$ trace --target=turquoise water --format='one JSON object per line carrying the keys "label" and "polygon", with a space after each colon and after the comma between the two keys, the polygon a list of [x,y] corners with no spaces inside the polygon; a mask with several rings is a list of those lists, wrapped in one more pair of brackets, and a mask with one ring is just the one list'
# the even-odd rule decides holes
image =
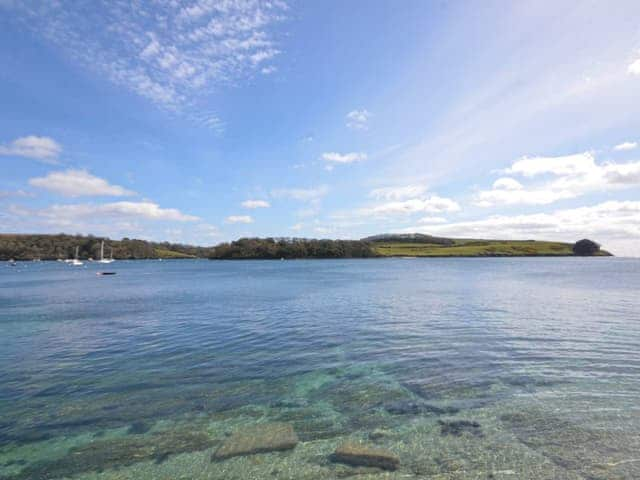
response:
{"label": "turquoise water", "polygon": [[[214,262],[206,261],[143,261],[73,267],[54,262],[24,263],[16,267],[0,266],[0,479],[76,478],[87,479],[329,479],[333,478],[534,479],[638,479],[640,475],[640,260],[611,258],[522,259],[402,259]],[[291,424],[301,441],[294,450],[243,456],[212,463],[212,454],[232,433],[271,421]],[[331,462],[330,454],[346,439],[392,451],[401,461],[394,473]],[[94,272],[107,268],[118,275],[100,278]]]}

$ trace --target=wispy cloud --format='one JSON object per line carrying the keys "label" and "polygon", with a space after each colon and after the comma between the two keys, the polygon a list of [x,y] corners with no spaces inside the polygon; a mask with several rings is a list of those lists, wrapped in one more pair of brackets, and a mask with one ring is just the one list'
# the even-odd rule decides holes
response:
{"label": "wispy cloud", "polygon": [[614,150],[619,151],[627,151],[636,149],[638,147],[638,143],[636,142],[624,142],[620,144],[619,144],[614,147]]}
{"label": "wispy cloud", "polygon": [[379,188],[372,190],[369,194],[370,197],[378,199],[391,200],[399,200],[409,198],[414,198],[422,195],[427,191],[427,187],[422,185],[408,185],[406,186],[396,186]]}
{"label": "wispy cloud", "polygon": [[22,190],[6,191],[8,190],[0,190],[0,199],[5,198],[10,198],[14,197],[25,198],[34,197],[35,195],[33,193]]}
{"label": "wispy cloud", "polygon": [[[389,162],[384,176],[397,178],[428,177],[433,184],[447,177],[459,176],[468,168],[476,172],[497,167],[505,155],[533,148],[542,141],[546,144],[543,148],[557,148],[622,128],[628,128],[630,119],[638,117],[639,111],[637,75],[630,75],[631,71],[640,73],[640,55],[632,50],[637,46],[638,33],[637,24],[627,21],[629,10],[613,10],[606,4],[593,2],[573,8],[550,9],[547,2],[511,4],[514,8],[501,9],[498,16],[494,6],[478,9],[487,21],[472,38],[488,38],[486,34],[491,31],[493,40],[482,44],[483,57],[460,55],[459,64],[473,74],[439,112],[436,122],[426,121],[423,141],[398,153],[396,161]],[[443,48],[424,62],[423,77],[430,78],[429,70],[445,66],[451,56],[459,52],[455,38],[462,32],[469,33],[467,19],[463,16],[453,16],[440,44]],[[607,32],[607,43],[593,35],[593,31]],[[415,109],[429,110],[429,102],[414,104]],[[450,77],[442,75],[440,85],[449,93],[446,83]],[[639,4],[632,2],[627,4],[637,15]],[[537,29],[538,35],[522,36],[532,28]]]}
{"label": "wispy cloud", "polygon": [[232,215],[227,217],[226,216],[225,223],[234,224],[250,224],[254,221],[252,217],[247,215]]}
{"label": "wispy cloud", "polygon": [[102,222],[110,220],[121,220],[125,219],[142,220],[188,222],[197,221],[198,217],[191,215],[185,214],[176,209],[170,208],[161,208],[158,204],[148,201],[134,202],[123,201],[103,204],[55,204],[42,209],[29,209],[20,207],[14,208],[12,212],[28,216],[33,216],[43,219],[51,224],[60,225],[62,228],[73,225],[80,221],[90,220],[96,222]]}
{"label": "wispy cloud", "polygon": [[271,196],[275,198],[283,198],[305,203],[304,207],[296,211],[296,215],[303,218],[312,217],[320,213],[322,200],[329,193],[329,187],[325,185],[319,185],[321,186],[310,188],[288,188],[276,189],[271,191]]}
{"label": "wispy cloud", "polygon": [[[267,63],[280,53],[272,32],[274,25],[282,20],[288,7],[284,1],[227,0],[223,1],[197,0],[188,2],[143,0],[135,2],[115,1],[99,1],[82,4],[68,0],[55,1],[15,2],[12,13],[24,16],[34,32],[64,51],[73,60],[104,75],[112,81],[160,105],[174,109],[182,109],[193,105],[199,95],[223,84],[232,84],[264,69],[274,68]],[[212,116],[213,128],[219,127],[216,117]]]}
{"label": "wispy cloud", "polygon": [[628,65],[628,72],[633,75],[640,75],[640,58],[639,58]]}
{"label": "wispy cloud", "polygon": [[247,200],[241,203],[242,207],[250,209],[265,208],[269,208],[271,204],[267,201],[263,200]]}
{"label": "wispy cloud", "polygon": [[443,217],[435,216],[427,216],[420,218],[418,221],[419,224],[428,225],[439,224],[443,224],[447,223],[447,219]]}
{"label": "wispy cloud", "polygon": [[287,198],[304,202],[316,201],[327,195],[329,188],[325,184],[320,186],[311,188],[284,188],[272,190],[271,195],[275,198]]}
{"label": "wispy cloud", "polygon": [[333,230],[331,228],[322,226],[317,226],[313,229],[315,233],[322,235],[326,235],[332,233]]}
{"label": "wispy cloud", "polygon": [[552,176],[550,180],[539,182],[529,180],[526,185],[511,177],[503,177],[495,181],[491,189],[480,191],[477,195],[475,204],[482,207],[519,204],[543,205],[566,199],[574,198],[592,192],[617,190],[640,185],[640,162],[597,164],[591,151],[578,154],[556,157],[526,157],[516,161],[504,172],[529,179]]}
{"label": "wispy cloud", "polygon": [[424,212],[427,213],[456,212],[461,209],[459,204],[454,200],[436,195],[432,195],[425,198],[417,198],[401,201],[394,201],[363,208],[358,211],[360,215],[387,216],[407,215]]}
{"label": "wispy cloud", "polygon": [[333,163],[344,164],[355,163],[353,162],[363,161],[367,159],[367,154],[360,152],[341,153],[333,152],[327,152],[322,154],[322,159],[327,162]]}
{"label": "wispy cloud", "polygon": [[216,238],[220,236],[220,231],[217,226],[205,223],[200,223],[195,226],[194,230],[198,238],[202,238],[211,240]]}
{"label": "wispy cloud", "polygon": [[135,195],[135,193],[117,185],[113,185],[101,178],[95,176],[84,170],[69,169],[65,171],[52,172],[45,176],[33,178],[29,180],[29,185],[44,189],[54,193],[69,197],[90,196],[122,196]]}
{"label": "wispy cloud", "polygon": [[346,126],[351,129],[356,130],[364,130],[368,129],[368,122],[372,114],[365,109],[361,110],[353,110],[349,112],[346,116]]}
{"label": "wispy cloud", "polygon": [[62,151],[61,145],[51,138],[31,135],[30,136],[22,137],[16,139],[7,144],[0,144],[0,155],[22,157],[34,159],[45,163],[54,164],[58,163],[58,157]]}

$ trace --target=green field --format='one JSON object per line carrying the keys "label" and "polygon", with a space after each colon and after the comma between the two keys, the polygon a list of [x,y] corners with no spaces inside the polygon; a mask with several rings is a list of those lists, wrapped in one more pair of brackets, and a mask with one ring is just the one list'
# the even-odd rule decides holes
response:
{"label": "green field", "polygon": [[[372,245],[377,254],[384,256],[425,257],[472,257],[495,256],[573,256],[572,245],[568,243],[530,240],[522,241],[486,240],[475,240],[455,239],[453,245],[444,245],[425,243],[388,242],[377,242]],[[608,252],[602,251],[597,255],[608,255]]]}
{"label": "green field", "polygon": [[155,248],[154,250],[157,258],[166,259],[185,259],[196,258],[196,256],[180,252],[173,251],[167,249]]}

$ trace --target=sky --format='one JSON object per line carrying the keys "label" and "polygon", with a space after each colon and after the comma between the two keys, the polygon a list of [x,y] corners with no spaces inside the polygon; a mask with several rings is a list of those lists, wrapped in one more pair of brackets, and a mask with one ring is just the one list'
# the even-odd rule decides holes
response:
{"label": "sky", "polygon": [[618,255],[640,256],[640,1],[615,1],[368,1],[140,0],[134,1],[0,0],[0,231],[19,233],[79,233],[211,245],[245,236],[356,238],[387,232],[417,232],[456,237],[574,241],[590,237]]}

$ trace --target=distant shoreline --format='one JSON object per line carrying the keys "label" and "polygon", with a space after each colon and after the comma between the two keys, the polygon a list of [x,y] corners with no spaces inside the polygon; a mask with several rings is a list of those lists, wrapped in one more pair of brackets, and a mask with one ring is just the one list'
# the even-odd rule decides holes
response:
{"label": "distant shoreline", "polygon": [[[250,261],[272,261],[270,262],[309,260],[317,261],[330,260],[372,260],[395,259],[419,259],[423,260],[436,259],[495,259],[538,258],[615,258],[615,255],[609,254],[600,254],[588,256],[571,254],[551,254],[507,255],[493,254],[495,255],[424,255],[420,256],[400,255],[394,255],[363,257],[307,257],[301,258],[297,257],[291,258],[259,258],[255,257],[221,258],[192,257],[170,258],[166,259],[158,258],[115,259],[113,267],[122,262],[142,262],[175,261],[179,262],[190,261],[237,262]],[[47,263],[64,263],[54,259],[42,259],[38,260],[28,259],[15,259],[14,262],[18,264]],[[79,259],[87,265],[102,265],[97,261],[90,261],[86,259]],[[9,263],[9,260],[0,260],[0,262]]]}
{"label": "distant shoreline", "polygon": [[[78,255],[79,260],[99,259],[104,251],[108,251],[111,258],[118,260],[216,259],[223,260],[274,259],[396,258],[468,258],[613,256],[596,243],[585,239],[574,244],[570,243],[538,240],[496,240],[438,237],[422,234],[383,234],[356,240],[309,239],[303,238],[245,238],[208,247],[124,238],[118,241],[102,237],[60,234],[55,235],[33,234],[0,234],[0,261],[51,261],[71,259]],[[573,251],[584,242],[591,247],[585,255],[578,255]]]}

